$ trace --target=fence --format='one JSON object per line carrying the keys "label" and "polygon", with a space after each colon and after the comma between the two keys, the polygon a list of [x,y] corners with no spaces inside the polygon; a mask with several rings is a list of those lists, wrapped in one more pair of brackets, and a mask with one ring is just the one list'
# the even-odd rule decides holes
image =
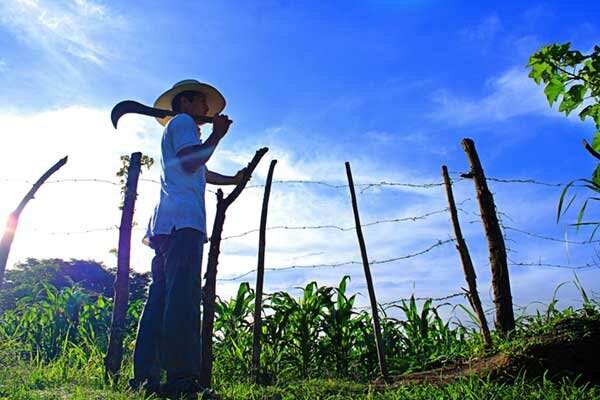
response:
{"label": "fence", "polygon": [[[333,224],[298,225],[275,225],[266,227],[265,231],[316,231],[357,232],[357,228],[362,228],[416,222],[443,215],[448,215],[449,207],[443,207],[415,215],[396,218],[384,218],[371,220],[356,226],[341,226]],[[509,215],[498,212],[504,239],[511,243],[515,234],[527,238],[573,246],[593,246],[599,241],[570,240],[531,231],[504,221],[510,219]],[[374,258],[366,260],[368,265],[375,266],[419,257],[457,241],[450,234],[450,224],[448,224],[448,234],[432,241],[427,245],[416,248],[410,252],[380,259]],[[386,181],[356,184],[357,192],[360,196],[369,196],[374,190],[397,189],[433,190],[442,188],[445,183],[441,182],[390,182]],[[365,264],[365,260],[352,259],[338,262],[296,264],[264,267],[268,276],[294,270],[329,269],[342,269],[349,266]],[[512,267],[551,268],[578,270],[598,268],[598,264],[594,260],[578,265],[565,264],[543,261],[518,260],[512,255],[510,246],[507,246],[508,256],[508,265]],[[351,185],[325,181],[309,180],[272,180],[275,191],[286,185],[316,186],[334,190],[348,190]],[[500,185],[517,185],[538,186],[561,189],[566,183],[543,182],[532,179],[511,179],[488,177],[487,181]],[[76,231],[62,231],[58,230],[46,231],[38,229],[38,233],[54,236],[70,236],[112,231],[122,229],[119,224]],[[64,179],[48,180],[45,184],[88,183],[121,187],[121,183],[105,179],[89,178]],[[226,282],[238,282],[245,278],[251,277],[257,272],[258,267],[238,274],[219,277],[215,281]],[[457,203],[457,209],[463,217],[469,216],[482,217],[477,213],[462,207],[474,203],[469,197]],[[457,298],[467,295],[465,290],[434,297],[417,297],[416,299],[431,299],[441,301]],[[259,229],[252,229],[219,238],[220,241],[232,240],[247,237],[259,232]],[[451,173],[454,184],[470,180],[456,171]],[[407,298],[396,298],[398,299],[378,303],[380,307],[387,307],[398,303]],[[159,181],[143,178],[138,180],[142,184],[157,185]],[[247,185],[246,190],[260,189],[266,186],[261,184]],[[134,230],[145,230],[140,226],[134,226]],[[478,263],[477,268],[481,270],[483,266]],[[6,182],[16,182],[13,180],[0,180]],[[29,183],[24,180],[19,183]],[[377,281],[373,286],[377,287]],[[343,206],[349,208],[348,204]]]}
{"label": "fence", "polygon": [[[573,240],[545,235],[539,232],[533,232],[503,221],[501,225],[508,242],[514,241],[515,234],[527,238],[534,238],[543,241],[567,245],[586,246],[593,247],[599,240]],[[392,224],[398,224],[421,221],[439,215],[448,215],[449,207],[444,207],[421,214],[399,218],[378,219],[361,223],[362,228]],[[396,188],[401,187],[427,189],[442,187],[443,182],[428,183],[408,182],[376,182],[374,183],[359,183],[354,185],[359,189],[357,193],[361,195],[369,195],[368,190],[374,188]],[[429,245],[411,252],[380,260],[371,258],[370,263],[376,265],[417,257],[454,242],[453,238],[440,238],[432,241]],[[266,227],[266,231],[326,231],[355,232],[356,226],[329,225],[275,225]],[[598,268],[598,264],[594,262],[576,265],[535,261],[526,261],[516,260],[509,254],[509,266],[552,268],[579,270]],[[265,270],[271,273],[302,269],[339,268],[350,265],[361,265],[361,260],[347,260],[342,262],[328,263],[283,265],[266,267]],[[93,228],[70,231],[52,230],[35,227],[31,231],[41,235],[65,237],[105,232],[116,232],[121,228],[118,224]],[[333,189],[348,189],[348,185],[314,180],[273,180],[274,190],[285,190],[284,186],[293,185],[321,186]],[[509,179],[493,177],[487,177],[488,181],[506,185],[540,186],[560,189],[567,183],[546,182],[530,179]],[[94,178],[79,178],[75,179],[63,179],[49,180],[44,184],[92,183],[120,187],[120,182]],[[219,277],[216,281],[240,281],[244,278],[250,277],[257,272],[255,268],[238,274]],[[470,216],[480,218],[479,214],[460,207],[473,201],[469,197],[457,203],[459,214],[462,218]],[[220,239],[224,241],[251,236],[258,233],[260,229],[251,229],[238,233],[224,236]],[[450,171],[454,183],[465,181],[458,171]],[[0,179],[4,183],[32,184],[32,182],[25,180]],[[150,179],[139,178],[140,184],[148,184],[158,186],[159,181]],[[247,185],[246,190],[257,190],[265,187],[261,184]],[[132,230],[145,231],[145,226],[135,225]],[[450,224],[448,224],[448,234],[450,234]],[[116,203],[108,206],[114,207]]]}

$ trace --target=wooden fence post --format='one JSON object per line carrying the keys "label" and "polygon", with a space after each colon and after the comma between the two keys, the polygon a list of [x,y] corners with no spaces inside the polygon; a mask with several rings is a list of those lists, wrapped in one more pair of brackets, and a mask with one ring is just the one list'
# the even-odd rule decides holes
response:
{"label": "wooden fence post", "polygon": [[4,233],[0,242],[0,288],[2,287],[4,279],[5,270],[8,258],[17,227],[20,215],[29,201],[34,198],[36,192],[47,179],[67,162],[68,157],[64,157],[57,162],[40,177],[24,197],[14,211],[9,214]]}
{"label": "wooden fence post", "polygon": [[119,233],[117,271],[114,286],[113,313],[109,343],[105,360],[105,383],[109,382],[111,378],[117,383],[119,376],[122,359],[122,347],[125,330],[125,325],[128,306],[131,235],[134,210],[137,193],[137,187],[141,164],[142,153],[138,152],[131,154],[128,170],[122,214]]}
{"label": "wooden fence post", "polygon": [[351,198],[357,235],[367,284],[374,327],[377,351],[379,364],[382,376],[386,377],[388,374],[382,337],[376,299],[365,245],[360,222],[358,209],[353,181],[349,162],[345,163]]}
{"label": "wooden fence post", "polygon": [[506,252],[504,240],[499,224],[493,197],[488,188],[486,180],[474,143],[471,139],[465,138],[461,143],[470,164],[471,172],[464,176],[473,178],[480,207],[480,211],[489,247],[489,257],[492,274],[492,282],[496,312],[496,328],[502,337],[515,328],[515,324]]}
{"label": "wooden fence post", "polygon": [[211,235],[209,252],[203,292],[202,341],[202,367],[200,380],[200,384],[204,387],[208,388],[211,386],[213,357],[212,352],[212,344],[215,312],[214,307],[216,295],[216,279],[218,260],[222,231],[225,219],[225,213],[229,205],[237,198],[244,188],[249,180],[252,173],[264,155],[268,150],[268,148],[262,148],[257,151],[247,168],[241,183],[239,183],[227,197],[223,199],[223,193],[220,188],[217,192],[217,206],[213,229]]}
{"label": "wooden fence post", "polygon": [[445,164],[442,168],[442,174],[445,185],[451,218],[456,238],[456,247],[459,253],[462,264],[465,277],[469,289],[468,294],[469,301],[479,320],[481,330],[484,340],[486,346],[490,346],[492,343],[489,329],[477,290],[476,279],[476,275],[467,246],[462,235],[455,203],[450,180]]}
{"label": "wooden fence post", "polygon": [[258,259],[255,298],[253,337],[252,370],[252,376],[255,382],[258,381],[260,365],[261,343],[262,311],[263,280],[264,276],[266,233],[268,206],[272,181],[274,170],[277,160],[272,160],[269,169],[265,186],[262,208],[260,225],[259,240]]}

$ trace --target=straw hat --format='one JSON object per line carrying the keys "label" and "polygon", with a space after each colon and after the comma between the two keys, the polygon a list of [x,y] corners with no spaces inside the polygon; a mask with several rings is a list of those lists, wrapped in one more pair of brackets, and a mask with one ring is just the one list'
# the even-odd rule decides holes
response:
{"label": "straw hat", "polygon": [[[185,91],[192,91],[199,92],[205,95],[208,108],[207,116],[213,116],[219,113],[225,108],[226,102],[222,94],[215,88],[209,85],[193,79],[188,79],[176,83],[173,87],[162,94],[154,103],[154,107],[161,109],[172,110],[172,101],[175,96]],[[164,118],[156,118],[159,123],[164,126],[173,117],[166,117]]]}

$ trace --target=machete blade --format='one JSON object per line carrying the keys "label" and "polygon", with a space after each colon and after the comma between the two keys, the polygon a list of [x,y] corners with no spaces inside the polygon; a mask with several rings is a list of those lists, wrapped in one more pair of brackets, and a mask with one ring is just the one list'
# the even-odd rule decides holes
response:
{"label": "machete blade", "polygon": [[[147,106],[135,101],[129,100],[125,100],[114,106],[111,112],[111,120],[114,127],[116,130],[119,119],[124,115],[130,113],[140,114],[154,117],[162,119],[168,116],[174,116],[179,114],[173,111],[155,108]],[[208,116],[202,116],[197,118],[204,123],[213,123],[213,118]]]}
{"label": "machete blade", "polygon": [[140,114],[160,118],[164,118],[168,116],[174,116],[178,114],[170,110],[165,110],[154,108],[147,106],[135,101],[130,100],[126,100],[121,102],[114,106],[111,112],[111,120],[113,125],[116,130],[117,124],[120,118],[124,115],[130,113]]}

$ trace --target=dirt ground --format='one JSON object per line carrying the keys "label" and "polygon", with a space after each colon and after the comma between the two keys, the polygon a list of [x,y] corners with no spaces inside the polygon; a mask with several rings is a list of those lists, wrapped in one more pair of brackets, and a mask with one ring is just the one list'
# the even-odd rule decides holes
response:
{"label": "dirt ground", "polygon": [[522,348],[505,351],[499,351],[494,354],[462,361],[425,371],[379,378],[374,382],[377,389],[386,390],[405,384],[415,384],[430,383],[436,385],[446,384],[458,378],[475,375],[497,379],[510,379],[522,371],[530,378],[541,376],[546,372],[546,377],[554,380],[566,376],[573,377],[580,376],[579,382],[586,383],[600,384],[600,318],[566,318],[555,325],[550,333],[524,338]]}

